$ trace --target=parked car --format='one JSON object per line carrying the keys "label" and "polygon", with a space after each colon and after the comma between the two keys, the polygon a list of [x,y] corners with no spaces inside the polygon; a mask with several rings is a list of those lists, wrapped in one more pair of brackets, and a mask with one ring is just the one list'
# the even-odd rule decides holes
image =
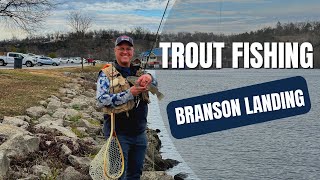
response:
{"label": "parked car", "polygon": [[69,63],[70,60],[68,58],[62,57],[64,58],[60,58],[60,62],[65,64]]}
{"label": "parked car", "polygon": [[80,64],[82,63],[82,61],[80,57],[72,57],[69,59],[69,63],[73,63]]}
{"label": "parked car", "polygon": [[8,64],[13,64],[15,59],[12,57],[4,56],[0,56],[0,66],[6,66]]}
{"label": "parked car", "polygon": [[53,60],[59,62],[61,65],[61,58],[52,58]]}
{"label": "parked car", "polygon": [[8,51],[7,56],[0,56],[0,66],[6,66],[8,64],[14,64],[15,59],[20,58],[18,59],[22,59],[22,64],[28,66],[26,67],[30,67],[34,66],[37,62],[37,59],[33,57],[28,55],[29,54],[25,54],[14,52],[9,52]]}
{"label": "parked car", "polygon": [[34,57],[34,58],[45,57],[44,55],[37,55],[32,53],[28,53],[28,55]]}
{"label": "parked car", "polygon": [[36,59],[38,60],[37,64],[38,66],[47,65],[51,65],[56,66],[60,65],[60,61],[55,59],[53,59],[49,57],[40,57]]}
{"label": "parked car", "polygon": [[28,67],[30,67],[35,66],[37,62],[37,58],[29,55],[28,54],[24,54],[21,56],[24,56],[23,63],[25,65]]}

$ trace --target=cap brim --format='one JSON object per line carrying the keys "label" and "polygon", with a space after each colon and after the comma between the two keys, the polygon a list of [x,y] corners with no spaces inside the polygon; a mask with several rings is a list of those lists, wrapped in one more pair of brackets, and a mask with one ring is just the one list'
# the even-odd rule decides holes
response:
{"label": "cap brim", "polygon": [[117,46],[125,42],[131,45],[132,47],[133,45],[130,41],[124,40],[123,40],[119,42],[115,45]]}

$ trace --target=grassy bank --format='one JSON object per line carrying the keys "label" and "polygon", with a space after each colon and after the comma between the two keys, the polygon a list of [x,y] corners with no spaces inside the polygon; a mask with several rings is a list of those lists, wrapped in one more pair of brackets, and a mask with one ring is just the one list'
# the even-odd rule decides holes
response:
{"label": "grassy bank", "polygon": [[8,70],[0,70],[0,120],[5,116],[23,115],[26,109],[32,106],[39,105],[39,101],[47,98],[51,95],[54,95],[58,93],[58,89],[63,86],[63,84],[71,80],[73,76],[66,76],[65,72],[77,73],[88,72],[97,72],[101,69],[102,65],[99,65],[94,67],[92,66],[84,67],[84,70],[80,67],[69,68],[49,69],[45,69],[40,70],[32,69]]}

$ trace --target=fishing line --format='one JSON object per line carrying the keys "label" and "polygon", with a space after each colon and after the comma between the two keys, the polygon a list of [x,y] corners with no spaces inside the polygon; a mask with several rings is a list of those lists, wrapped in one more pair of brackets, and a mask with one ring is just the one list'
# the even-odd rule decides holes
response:
{"label": "fishing line", "polygon": [[150,55],[155,46],[157,41],[158,41],[158,34],[162,23],[168,7],[170,0],[168,0],[164,11],[159,25],[157,30],[155,42],[152,44],[151,49],[148,54],[147,59],[147,60],[144,65],[143,70],[144,72],[145,70],[145,69],[150,57]]}

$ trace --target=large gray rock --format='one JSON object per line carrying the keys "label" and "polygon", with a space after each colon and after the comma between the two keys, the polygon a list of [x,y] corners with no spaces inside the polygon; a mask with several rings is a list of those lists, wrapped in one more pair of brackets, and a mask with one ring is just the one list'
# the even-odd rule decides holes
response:
{"label": "large gray rock", "polygon": [[[91,97],[95,97],[96,95],[96,90],[94,89],[90,89],[85,92],[87,92],[91,93],[93,96]],[[95,82],[96,82],[96,81],[95,80]]]}
{"label": "large gray rock", "polygon": [[81,117],[84,119],[91,119],[92,118],[91,115],[88,114],[88,113],[81,111]]}
{"label": "large gray rock", "polygon": [[23,173],[19,173],[20,175],[21,176],[25,178],[20,178],[16,180],[39,180],[39,177],[32,174]]}
{"label": "large gray rock", "polygon": [[44,115],[38,119],[38,122],[41,123],[48,121],[54,121],[54,118],[49,115],[50,114],[46,114]]}
{"label": "large gray rock", "polygon": [[184,173],[179,173],[175,175],[174,178],[176,180],[183,180],[187,178],[188,176]]}
{"label": "large gray rock", "polygon": [[52,117],[57,118],[68,120],[70,120],[70,118],[78,116],[81,116],[81,113],[78,111],[77,110],[68,108],[69,109],[59,108],[58,108],[54,114],[53,113]]}
{"label": "large gray rock", "polygon": [[47,107],[47,111],[51,113],[55,112],[55,110],[58,110],[56,109],[61,108],[62,104],[60,101],[60,99],[59,101],[57,100],[52,100],[48,103]]}
{"label": "large gray rock", "polygon": [[101,122],[105,121],[104,120],[104,113],[102,112],[92,112],[91,114],[92,118],[100,121]]}
{"label": "large gray rock", "polygon": [[60,120],[56,120],[58,121],[46,121],[42,123],[35,126],[36,129],[40,129],[42,128],[48,131],[53,132],[57,131],[66,136],[73,138],[77,138],[77,135],[69,129],[68,129],[64,127],[62,127],[62,122],[64,121]]}
{"label": "large gray rock", "polygon": [[82,141],[86,144],[91,144],[95,146],[99,145],[98,144],[97,140],[96,142],[92,137],[85,137],[81,139],[83,140]]}
{"label": "large gray rock", "polygon": [[73,99],[72,100],[70,104],[70,108],[71,107],[78,110],[82,110],[88,107],[89,105],[89,103],[92,98],[88,98],[85,96],[80,96],[78,97],[77,97]]}
{"label": "large gray rock", "polygon": [[62,102],[69,103],[73,100],[67,97],[62,97],[61,100]]}
{"label": "large gray rock", "polygon": [[72,138],[64,136],[56,136],[55,139],[56,141],[71,142],[72,144],[72,150],[74,151],[78,151],[80,147],[79,143],[77,142],[78,138]]}
{"label": "large gray rock", "polygon": [[87,132],[96,134],[100,132],[101,128],[102,127],[98,121],[92,120],[91,120],[92,122],[87,121],[89,120],[82,119],[79,121],[79,125],[80,123],[83,127],[87,128]]}
{"label": "large gray rock", "polygon": [[47,110],[42,106],[33,106],[35,107],[31,107],[26,110],[27,115],[34,118],[38,118],[47,113]]}
{"label": "large gray rock", "polygon": [[53,95],[51,95],[47,100],[47,102],[54,101],[60,101],[60,100],[57,96]]}
{"label": "large gray rock", "polygon": [[65,119],[66,113],[65,111],[67,110],[64,108],[59,108],[57,109],[56,110],[52,116],[54,118]]}
{"label": "large gray rock", "polygon": [[49,126],[63,126],[63,120],[61,119],[57,119],[59,120],[48,120],[34,126],[36,129],[43,128],[48,129],[46,128],[53,129]]}
{"label": "large gray rock", "polygon": [[72,79],[72,80],[76,81],[71,83],[67,83],[64,85],[66,89],[67,88],[77,91],[80,91],[81,90],[81,86],[82,85],[78,84],[78,80],[74,79]]}
{"label": "large gray rock", "polygon": [[0,136],[4,136],[8,138],[9,139],[13,136],[18,134],[25,135],[30,135],[32,134],[24,129],[14,126],[6,124],[0,124]]}
{"label": "large gray rock", "polygon": [[95,104],[96,100],[94,98],[88,97],[81,95],[79,96],[78,96],[73,99],[72,100],[70,104],[71,107],[76,107],[82,110],[83,109],[88,108],[90,104],[91,106]]}
{"label": "large gray rock", "polygon": [[0,151],[0,179],[3,179],[9,169],[10,162],[5,152],[6,151]]}
{"label": "large gray rock", "polygon": [[88,97],[92,97],[90,98],[95,97],[96,94],[94,93],[96,92],[86,91],[82,94]]}
{"label": "large gray rock", "polygon": [[65,109],[69,108],[69,103],[63,102],[62,101],[61,107]]}
{"label": "large gray rock", "polygon": [[29,127],[29,123],[19,118],[13,117],[4,116],[3,122],[1,123],[6,124],[7,124],[23,128],[23,129],[27,129]]}
{"label": "large gray rock", "polygon": [[90,163],[92,159],[91,159],[88,157],[79,157],[72,155],[71,155],[69,156],[68,157],[69,162],[74,166],[79,167],[81,167],[83,169],[88,169],[90,165]]}
{"label": "large gray rock", "polygon": [[79,111],[72,109],[66,109],[66,112],[65,110],[66,114],[65,119],[68,120],[69,120],[74,117],[79,116],[81,116],[81,113]]}
{"label": "large gray rock", "polygon": [[31,122],[31,118],[29,116],[25,115],[21,116],[15,116],[15,118],[18,118],[29,123]]}
{"label": "large gray rock", "polygon": [[57,180],[90,180],[91,178],[82,174],[73,168],[73,167],[70,166],[66,168],[65,171],[60,174],[57,178]]}
{"label": "large gray rock", "polygon": [[45,107],[47,107],[48,103],[46,101],[42,100],[38,102],[40,103],[39,104]]}
{"label": "large gray rock", "polygon": [[141,177],[141,180],[174,180],[174,178],[172,176],[168,175],[163,171],[144,171]]}
{"label": "large gray rock", "polygon": [[77,135],[71,130],[67,128],[59,126],[54,126],[50,127],[53,128],[57,130],[63,134],[64,135],[68,137],[75,138],[77,138]]}
{"label": "large gray rock", "polygon": [[44,178],[52,175],[50,167],[41,165],[35,165],[31,168],[33,173],[33,174],[39,177]]}
{"label": "large gray rock", "polygon": [[92,106],[91,105],[87,107],[88,108],[83,109],[83,112],[90,114],[93,112],[96,112],[96,109]]}
{"label": "large gray rock", "polygon": [[7,156],[10,157],[26,157],[29,153],[38,151],[39,150],[40,138],[28,135],[27,135],[18,134],[14,135],[9,139],[3,143],[0,147],[0,151],[3,150],[7,152]]}
{"label": "large gray rock", "polygon": [[70,150],[70,148],[64,144],[62,144],[61,149],[61,154],[65,156],[69,156],[72,152],[72,150]]}
{"label": "large gray rock", "polygon": [[59,92],[63,94],[67,97],[67,95],[74,94],[72,95],[76,95],[76,91],[72,89],[65,87],[62,88],[61,89],[60,87]]}
{"label": "large gray rock", "polygon": [[76,127],[77,131],[78,131],[86,136],[88,136],[87,132],[87,128],[85,127]]}
{"label": "large gray rock", "polygon": [[60,93],[67,96],[68,98],[69,96],[72,97],[78,94],[74,91],[68,88],[60,88],[59,91]]}

